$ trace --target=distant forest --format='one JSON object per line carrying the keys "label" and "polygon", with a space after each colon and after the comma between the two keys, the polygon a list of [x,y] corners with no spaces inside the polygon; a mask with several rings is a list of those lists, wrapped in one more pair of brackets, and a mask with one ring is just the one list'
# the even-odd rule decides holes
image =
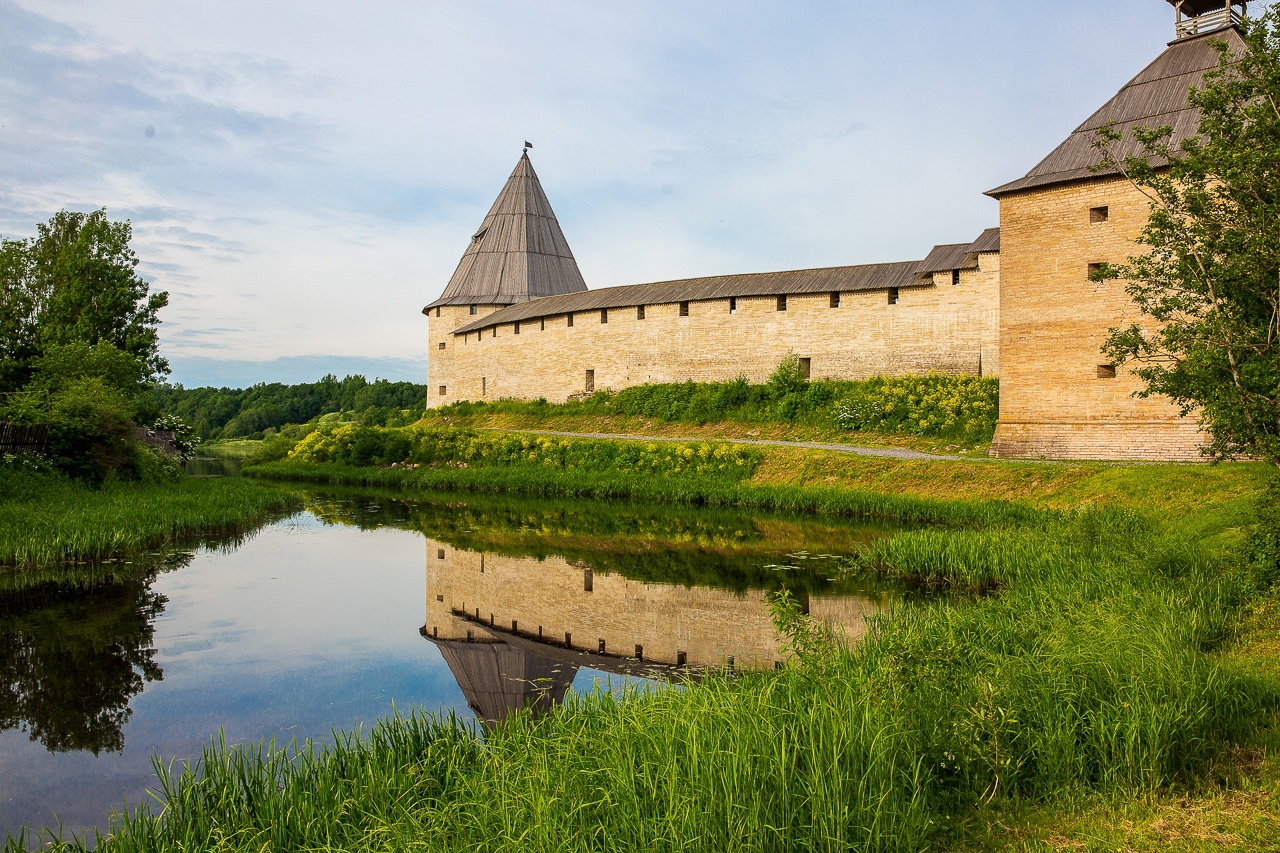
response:
{"label": "distant forest", "polygon": [[154,390],[155,403],[163,414],[176,414],[193,427],[202,439],[235,438],[259,438],[277,431],[286,424],[303,424],[328,413],[342,413],[361,423],[389,426],[411,423],[423,415],[426,386],[407,382],[394,382],[378,379],[371,383],[358,374],[340,379],[327,374],[319,382],[288,385],[278,383],[260,384],[244,389],[202,387],[189,389],[178,385],[163,385]]}

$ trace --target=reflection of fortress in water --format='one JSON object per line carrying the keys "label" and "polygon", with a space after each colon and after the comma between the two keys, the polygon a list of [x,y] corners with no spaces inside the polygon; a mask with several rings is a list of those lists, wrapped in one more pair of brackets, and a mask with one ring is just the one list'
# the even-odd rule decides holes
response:
{"label": "reflection of fortress in water", "polygon": [[[615,573],[600,573],[588,564],[557,557],[510,556],[462,550],[428,538],[426,552],[426,620],[421,632],[438,646],[474,712],[492,723],[523,706],[542,712],[563,699],[580,667],[648,678],[683,678],[709,667],[771,669],[783,663],[782,640],[771,623],[766,590],[749,590],[740,594],[725,589],[639,582]],[[866,632],[866,617],[878,611],[879,605],[862,597],[800,594],[801,603],[813,618],[828,622],[852,641]]]}

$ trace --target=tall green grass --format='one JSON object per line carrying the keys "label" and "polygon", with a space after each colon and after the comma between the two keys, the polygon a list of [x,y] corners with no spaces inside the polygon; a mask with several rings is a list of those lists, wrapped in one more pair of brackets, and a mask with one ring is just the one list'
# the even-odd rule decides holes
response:
{"label": "tall green grass", "polygon": [[931,830],[927,788],[905,718],[888,705],[865,702],[865,683],[852,679],[824,686],[797,670],[777,677],[713,678],[696,688],[573,698],[541,720],[520,716],[481,739],[448,718],[417,716],[384,720],[365,739],[343,734],[327,747],[230,747],[220,741],[207,747],[198,765],[161,773],[161,795],[167,804],[162,820],[143,812],[122,818],[96,848],[116,851],[229,849],[458,850],[900,850],[918,849]]}
{"label": "tall green grass", "polygon": [[1266,707],[1276,707],[1275,688],[1234,675],[1210,654],[1230,637],[1241,605],[1257,586],[1236,555],[1217,555],[1128,513],[1091,510],[1068,516],[1041,530],[906,532],[885,543],[873,543],[860,565],[901,579],[939,580],[968,589],[999,586],[998,592],[967,604],[945,598],[898,611],[874,646],[890,690],[928,724],[921,726],[922,752],[936,782],[963,806],[999,795],[1044,798],[1072,789],[1148,790],[1192,777],[1228,742],[1246,737]]}
{"label": "tall green grass", "polygon": [[137,550],[161,546],[180,538],[197,535],[234,533],[254,524],[269,513],[290,506],[294,500],[286,491],[245,480],[189,479],[161,483],[109,482],[97,487],[57,475],[0,469],[0,566],[26,569],[73,561],[94,561]]}
{"label": "tall green grass", "polygon": [[955,582],[998,581],[998,592],[977,599],[936,597],[879,618],[868,638],[853,649],[821,643],[795,606],[777,605],[774,619],[790,633],[797,655],[783,672],[712,678],[685,687],[576,697],[539,719],[519,715],[481,737],[453,719],[420,715],[384,720],[365,736],[338,734],[331,744],[293,747],[211,745],[193,767],[160,768],[164,812],[123,816],[95,848],[104,851],[316,849],[371,850],[834,850],[915,851],[946,844],[954,827],[988,803],[1044,802],[1085,790],[1129,794],[1196,779],[1219,752],[1245,737],[1278,704],[1275,686],[1221,665],[1212,652],[1230,638],[1240,607],[1260,581],[1236,555],[1212,553],[1130,513],[1090,510],[1057,516],[1035,528],[904,531],[865,566],[907,577],[927,570],[932,552]]}

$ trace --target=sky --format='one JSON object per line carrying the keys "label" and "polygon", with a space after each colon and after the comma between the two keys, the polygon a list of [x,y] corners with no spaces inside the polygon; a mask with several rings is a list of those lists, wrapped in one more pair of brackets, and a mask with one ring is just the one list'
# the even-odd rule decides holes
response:
{"label": "sky", "polygon": [[982,192],[1024,174],[1161,51],[1173,34],[1173,11],[1165,0],[918,0],[908,3],[807,0],[651,0],[641,3],[563,0],[473,2],[277,0],[0,0],[0,237],[25,238],[59,209],[94,210],[131,221],[141,275],[171,298],[161,317],[162,351],[174,366],[171,380],[189,385],[312,380],[329,371],[425,381],[426,321],[420,310],[443,290],[476,228],[530,140],[532,161],[590,288],[694,276],[918,259],[937,243],[964,242],[998,223],[998,205]]}

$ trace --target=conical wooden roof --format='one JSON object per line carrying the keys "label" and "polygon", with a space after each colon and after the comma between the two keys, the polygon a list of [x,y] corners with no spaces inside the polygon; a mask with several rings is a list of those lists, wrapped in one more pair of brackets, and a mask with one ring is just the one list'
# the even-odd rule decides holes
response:
{"label": "conical wooden roof", "polygon": [[511,305],[539,297],[579,292],[587,289],[567,242],[532,166],[526,150],[471,241],[448,285],[440,297],[423,311],[441,305],[481,304],[490,305]]}

